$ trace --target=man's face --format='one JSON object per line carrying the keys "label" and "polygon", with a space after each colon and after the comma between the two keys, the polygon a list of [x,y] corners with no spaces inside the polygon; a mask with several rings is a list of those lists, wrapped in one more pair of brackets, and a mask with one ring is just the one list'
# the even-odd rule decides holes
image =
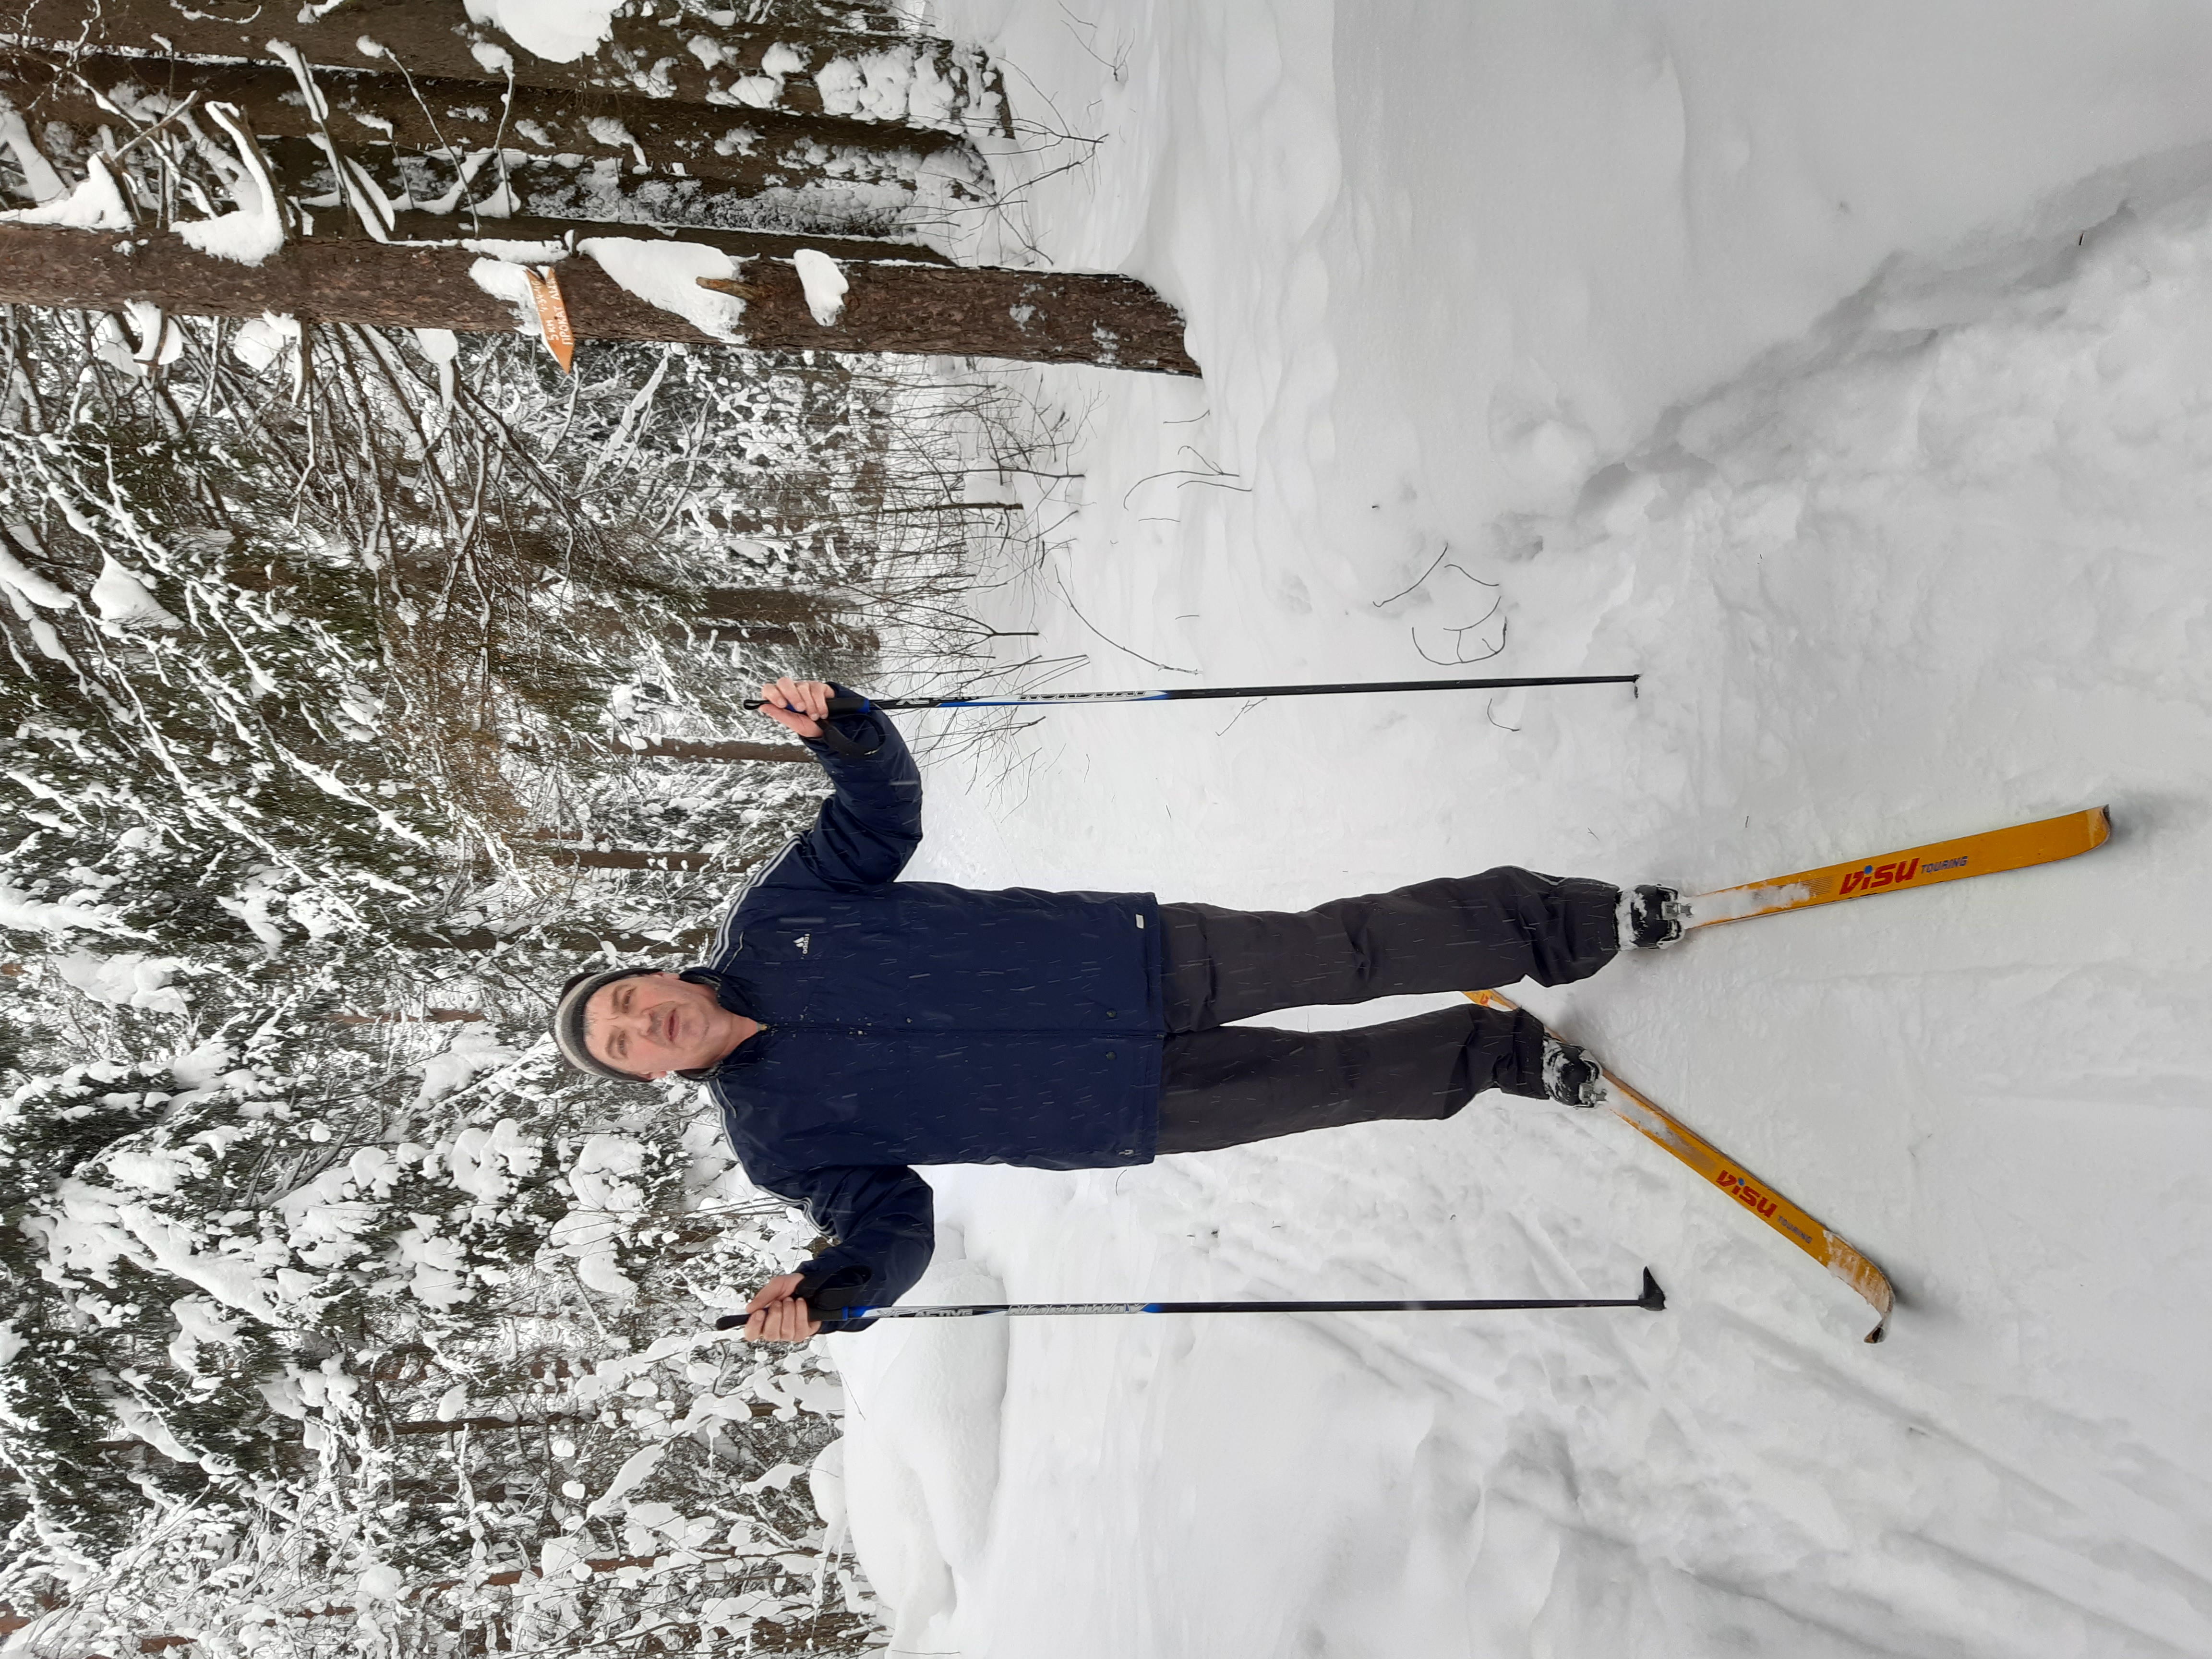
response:
{"label": "man's face", "polygon": [[753,1022],[723,1008],[710,988],[665,972],[618,980],[594,994],[585,1006],[584,1036],[586,1049],[600,1061],[636,1076],[657,1079],[673,1072],[702,1068],[715,1064],[757,1029]]}

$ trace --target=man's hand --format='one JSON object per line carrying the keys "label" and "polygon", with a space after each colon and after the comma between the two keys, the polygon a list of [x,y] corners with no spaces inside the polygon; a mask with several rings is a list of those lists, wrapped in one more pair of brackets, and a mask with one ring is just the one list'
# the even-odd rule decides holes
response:
{"label": "man's hand", "polygon": [[820,1322],[811,1319],[805,1301],[793,1295],[802,1278],[799,1273],[780,1275],[765,1284],[749,1304],[743,1336],[747,1342],[804,1342],[821,1330]]}
{"label": "man's hand", "polygon": [[820,723],[827,716],[828,701],[834,693],[827,684],[817,681],[798,681],[787,676],[762,687],[759,695],[763,706],[759,712],[803,738],[819,738],[822,729]]}

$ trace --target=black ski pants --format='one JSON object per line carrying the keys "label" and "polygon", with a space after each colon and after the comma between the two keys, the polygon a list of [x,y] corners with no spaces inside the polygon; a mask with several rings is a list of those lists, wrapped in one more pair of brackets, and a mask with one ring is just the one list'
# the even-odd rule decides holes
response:
{"label": "black ski pants", "polygon": [[1300,913],[1242,912],[1198,903],[1162,904],[1165,1045],[1158,1152],[1209,1151],[1308,1130],[1382,1120],[1448,1118],[1484,1089],[1541,1097],[1542,1025],[1531,1016],[1466,1006],[1373,1026],[1313,1034],[1227,1024],[1291,1007],[1353,1003],[1395,994],[1494,988],[1527,977],[1549,986],[1588,977],[1617,953],[1617,888],[1504,866],[1473,877],[1429,881],[1384,894],[1340,900]]}

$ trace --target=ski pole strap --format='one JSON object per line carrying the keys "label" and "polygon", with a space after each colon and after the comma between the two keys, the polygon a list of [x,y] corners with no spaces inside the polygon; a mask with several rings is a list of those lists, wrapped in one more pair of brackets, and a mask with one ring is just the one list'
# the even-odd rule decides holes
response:
{"label": "ski pole strap", "polygon": [[[848,758],[867,759],[878,751],[863,748],[840,731],[832,721],[837,714],[865,712],[868,706],[865,699],[857,697],[842,697],[831,699],[829,714],[831,718],[819,723],[820,733],[817,740],[835,753]],[[860,704],[859,708],[842,710],[836,706],[842,702]]]}

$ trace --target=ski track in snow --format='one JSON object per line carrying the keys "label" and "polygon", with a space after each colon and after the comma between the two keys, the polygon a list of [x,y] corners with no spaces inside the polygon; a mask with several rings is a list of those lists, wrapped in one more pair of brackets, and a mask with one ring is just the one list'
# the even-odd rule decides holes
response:
{"label": "ski track in snow", "polygon": [[[1446,1124],[1382,1126],[1110,1173],[939,1170],[940,1257],[915,1300],[1629,1293],[1648,1262],[1669,1291],[1667,1313],[951,1322],[831,1340],[851,1397],[845,1466],[855,1548],[896,1617],[894,1651],[1000,1656],[1347,1655],[2163,1659],[2212,1653],[2212,1444],[2203,1220],[2212,1206],[2212,946],[2202,878],[2212,854],[2212,638],[2204,550],[2212,501],[2212,16],[2179,4],[2010,8],[2001,36],[1972,9],[1474,8],[944,0],[942,27],[996,44],[1042,118],[1108,138],[1086,165],[1040,179],[963,251],[1002,258],[1027,234],[1064,267],[1134,271],[1185,307],[1205,385],[1068,368],[1019,373],[1084,423],[1066,485],[1015,479],[1061,524],[1044,568],[993,602],[1041,656],[1090,653],[1081,686],[1127,681],[1120,646],[1219,684],[1416,676],[1459,644],[1504,674],[1643,670],[1641,697],[1592,690],[1055,712],[990,761],[934,766],[921,876],[1289,906],[1493,864],[1718,887],[2110,800],[2114,841],[2069,864],[1717,929],[1574,987],[1513,994],[1883,1264],[1900,1292],[1889,1342],[1868,1348],[1856,1298],[1620,1121],[1490,1097]],[[1441,1000],[1285,1018],[1349,1024]]]}

